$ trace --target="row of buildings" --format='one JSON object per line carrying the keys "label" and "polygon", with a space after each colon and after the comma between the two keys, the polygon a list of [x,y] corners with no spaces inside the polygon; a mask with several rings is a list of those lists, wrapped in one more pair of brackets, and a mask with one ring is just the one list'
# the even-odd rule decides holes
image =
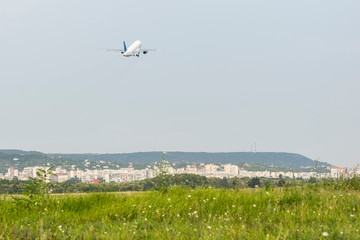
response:
{"label": "row of buildings", "polygon": [[[356,168],[347,169],[338,167],[330,168],[330,172],[325,173],[309,172],[295,172],[289,171],[285,172],[279,171],[248,171],[231,164],[225,164],[220,166],[215,164],[200,164],[199,168],[195,165],[187,165],[187,167],[175,169],[169,166],[167,171],[171,174],[181,174],[185,173],[201,175],[206,177],[229,178],[237,177],[242,178],[248,177],[249,178],[255,177],[274,178],[284,177],[308,179],[312,177],[319,178],[330,178],[351,177],[356,175],[360,175],[360,169]],[[150,178],[152,178],[156,176],[157,169],[148,168],[136,170],[131,166],[127,168],[111,169],[82,170],[78,169],[69,171],[61,167],[57,167],[53,172],[54,174],[51,180],[57,182],[63,182],[73,178],[77,178],[86,183],[96,183],[101,181],[108,182],[125,182]],[[10,167],[5,175],[0,173],[0,179],[8,179],[10,180],[16,177],[20,180],[27,180],[31,177],[36,177],[36,172],[43,167],[37,166],[39,167],[27,167],[20,171],[14,167]]]}

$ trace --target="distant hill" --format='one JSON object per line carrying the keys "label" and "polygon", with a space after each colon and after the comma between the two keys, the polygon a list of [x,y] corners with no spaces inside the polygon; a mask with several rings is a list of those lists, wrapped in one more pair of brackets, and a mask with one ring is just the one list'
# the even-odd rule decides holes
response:
{"label": "distant hill", "polygon": [[[166,160],[172,162],[187,163],[185,162],[194,163],[206,163],[223,164],[227,163],[238,164],[248,163],[257,164],[268,166],[273,166],[283,168],[297,168],[309,166],[314,167],[315,165],[315,161],[302,155],[290,153],[262,152],[221,152],[217,153],[195,152],[167,152],[166,156]],[[111,154],[48,154],[55,157],[61,156],[67,158],[75,159],[83,161],[85,160],[94,161],[104,161],[118,163],[136,163],[151,164],[157,161],[161,161],[162,152],[139,152],[135,153]],[[323,162],[319,162],[318,165],[332,166],[329,163]]]}
{"label": "distant hill", "polygon": [[10,166],[16,166],[18,170],[22,171],[24,167],[39,166],[46,166],[47,164],[50,166],[63,166],[78,165],[82,165],[81,161],[75,159],[59,158],[55,158],[46,154],[39,152],[33,151],[11,150],[6,149],[2,151],[0,148],[0,173],[5,173]]}
{"label": "distant hill", "polygon": [[[27,151],[6,149],[0,150],[0,173],[5,173],[10,166],[15,166],[21,171],[24,167],[37,166],[62,166],[68,168],[72,165],[76,165],[76,168],[84,169],[87,168],[101,168],[106,165],[112,168],[127,166],[130,162],[135,164],[138,168],[142,168],[147,165],[151,165],[155,162],[161,162],[162,152],[145,152],[110,154],[93,154],[89,153],[83,154],[65,154],[59,153],[51,154],[47,154],[35,151]],[[298,154],[288,153],[264,152],[221,152],[217,153],[197,152],[168,152],[166,155],[166,160],[179,163],[205,163],[224,164],[229,163],[241,165],[245,163],[255,164],[269,167],[271,166],[279,168],[291,168],[298,169],[302,167],[314,167],[316,163],[314,160]],[[328,163],[319,161],[318,166],[332,166]],[[88,160],[91,164],[86,166],[84,164],[84,160]],[[106,163],[98,163],[103,160]]]}

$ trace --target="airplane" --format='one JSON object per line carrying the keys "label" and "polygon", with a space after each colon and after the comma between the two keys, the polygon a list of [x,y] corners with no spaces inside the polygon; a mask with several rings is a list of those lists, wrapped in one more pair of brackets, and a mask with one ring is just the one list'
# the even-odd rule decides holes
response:
{"label": "airplane", "polygon": [[142,54],[146,54],[150,51],[154,51],[157,49],[141,49],[142,43],[140,40],[138,40],[133,43],[127,48],[125,41],[123,41],[124,48],[122,49],[104,49],[108,51],[121,52],[121,54],[125,57],[135,56],[139,57],[142,52]]}

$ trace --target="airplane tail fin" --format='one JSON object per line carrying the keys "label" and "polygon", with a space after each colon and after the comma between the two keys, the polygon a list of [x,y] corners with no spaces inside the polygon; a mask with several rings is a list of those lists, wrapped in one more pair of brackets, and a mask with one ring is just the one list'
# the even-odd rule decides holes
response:
{"label": "airplane tail fin", "polygon": [[125,42],[126,41],[123,41],[124,48],[124,52],[128,51],[127,50],[127,48]]}

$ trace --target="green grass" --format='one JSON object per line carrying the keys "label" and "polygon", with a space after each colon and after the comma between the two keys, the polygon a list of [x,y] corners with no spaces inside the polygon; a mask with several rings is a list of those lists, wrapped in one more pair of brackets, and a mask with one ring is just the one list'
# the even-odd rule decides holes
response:
{"label": "green grass", "polygon": [[14,203],[9,197],[3,197],[0,201],[0,239],[360,239],[360,223],[359,219],[360,193],[352,190],[327,190],[321,187],[307,185],[303,187],[295,187],[279,188],[268,191],[264,189],[242,189],[238,190],[224,189],[192,189],[172,188],[169,192],[162,194],[156,191],[125,194],[99,194],[57,195],[50,198],[48,205],[45,209],[33,204],[29,206]]}

